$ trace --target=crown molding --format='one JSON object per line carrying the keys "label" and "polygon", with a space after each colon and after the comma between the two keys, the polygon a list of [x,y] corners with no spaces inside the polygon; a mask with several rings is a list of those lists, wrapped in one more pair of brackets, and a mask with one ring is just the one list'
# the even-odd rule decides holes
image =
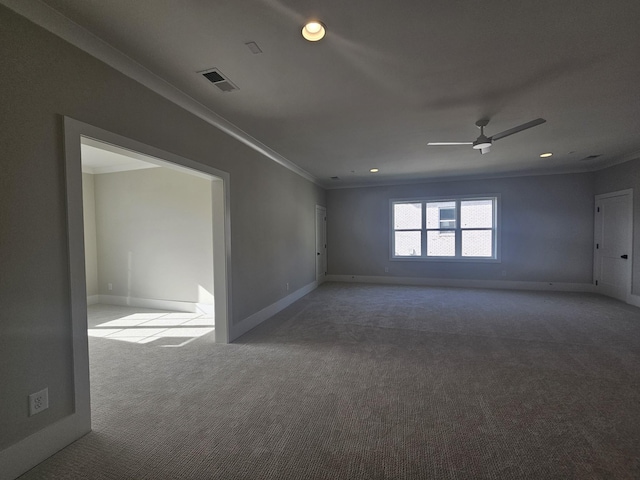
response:
{"label": "crown molding", "polygon": [[201,119],[251,148],[264,156],[317,185],[322,186],[316,177],[272,149],[162,78],[56,10],[37,0],[0,0],[0,3],[22,16],[103,62]]}
{"label": "crown molding", "polygon": [[604,169],[634,160],[640,159],[640,149],[623,155],[602,163],[596,168],[593,169],[593,171],[603,170]]}

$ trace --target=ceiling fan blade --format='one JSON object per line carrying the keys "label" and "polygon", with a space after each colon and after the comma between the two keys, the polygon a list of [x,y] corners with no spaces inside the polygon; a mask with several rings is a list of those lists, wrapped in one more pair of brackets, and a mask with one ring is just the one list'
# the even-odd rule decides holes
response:
{"label": "ceiling fan blade", "polygon": [[512,128],[494,135],[490,138],[495,141],[522,131],[536,126],[542,124],[546,122],[546,120],[542,118],[539,118],[523,124]]}
{"label": "ceiling fan blade", "polygon": [[430,142],[426,145],[431,146],[448,146],[467,145],[471,145],[474,143],[472,142]]}

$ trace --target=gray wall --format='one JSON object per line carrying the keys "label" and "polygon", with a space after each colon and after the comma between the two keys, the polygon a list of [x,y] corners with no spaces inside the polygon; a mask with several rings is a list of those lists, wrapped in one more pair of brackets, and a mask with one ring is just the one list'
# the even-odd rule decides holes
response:
{"label": "gray wall", "polygon": [[94,175],[86,173],[82,173],[83,189],[83,211],[84,233],[85,257],[85,268],[87,292],[87,296],[99,295],[98,280],[98,268],[97,245],[95,199],[95,188]]}
{"label": "gray wall", "polygon": [[[94,175],[95,187],[98,251],[99,289],[101,295],[105,295],[199,303],[211,303],[213,293],[212,206],[211,181],[195,176],[164,168],[153,168],[131,171]],[[199,298],[199,286],[209,292],[211,299]],[[114,290],[107,290],[110,282]]]}
{"label": "gray wall", "polygon": [[[418,184],[412,185],[329,190],[327,194],[328,216],[329,274],[345,275],[419,277],[455,279],[508,280],[547,282],[591,283],[592,275],[593,209],[593,174],[556,175]],[[501,263],[490,263],[415,261],[393,261],[389,259],[390,199],[439,196],[496,193],[501,194]]]}
{"label": "gray wall", "polygon": [[[285,283],[289,281],[292,291],[315,280],[314,204],[325,204],[325,191],[278,165],[111,68],[0,5],[0,55],[3,73],[0,77],[0,143],[2,147],[0,183],[0,361],[0,450],[70,414],[73,409],[72,354],[64,169],[63,115],[214,167],[230,174],[232,310],[234,324],[286,296]],[[50,408],[35,417],[27,418],[27,395],[49,386]]]}
{"label": "gray wall", "polygon": [[631,161],[602,170],[597,172],[595,186],[595,194],[601,194],[613,192],[626,189],[633,189],[633,238],[632,269],[632,293],[636,295],[640,295],[640,282],[637,281],[640,277],[640,159],[636,159]]}

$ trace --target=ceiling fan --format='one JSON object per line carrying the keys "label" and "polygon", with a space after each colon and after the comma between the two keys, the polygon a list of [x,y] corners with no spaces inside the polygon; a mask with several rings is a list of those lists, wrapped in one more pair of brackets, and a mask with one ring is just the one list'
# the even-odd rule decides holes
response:
{"label": "ceiling fan", "polygon": [[476,122],[476,126],[480,128],[481,132],[479,137],[474,142],[430,142],[426,145],[433,146],[447,146],[472,145],[472,149],[480,150],[481,154],[489,153],[492,142],[544,123],[547,121],[542,118],[538,118],[489,137],[484,136],[484,128],[489,124],[489,119],[481,119]]}

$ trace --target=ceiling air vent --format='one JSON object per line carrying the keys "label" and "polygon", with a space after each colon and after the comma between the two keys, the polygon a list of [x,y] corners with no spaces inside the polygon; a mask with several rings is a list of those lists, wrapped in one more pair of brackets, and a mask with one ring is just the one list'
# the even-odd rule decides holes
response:
{"label": "ceiling air vent", "polygon": [[224,92],[230,92],[238,89],[239,88],[226,78],[217,68],[213,68],[205,71],[197,72],[202,75],[208,80]]}
{"label": "ceiling air vent", "polygon": [[598,154],[594,155],[590,155],[578,161],[586,161],[593,160],[603,155],[601,154]]}
{"label": "ceiling air vent", "polygon": [[333,180],[339,180],[339,177],[337,176],[336,176],[329,177]]}
{"label": "ceiling air vent", "polygon": [[259,46],[258,47],[257,43],[252,41],[253,42],[249,42],[245,43],[245,44],[251,52],[251,53],[255,54],[259,54],[263,53],[263,52]]}

